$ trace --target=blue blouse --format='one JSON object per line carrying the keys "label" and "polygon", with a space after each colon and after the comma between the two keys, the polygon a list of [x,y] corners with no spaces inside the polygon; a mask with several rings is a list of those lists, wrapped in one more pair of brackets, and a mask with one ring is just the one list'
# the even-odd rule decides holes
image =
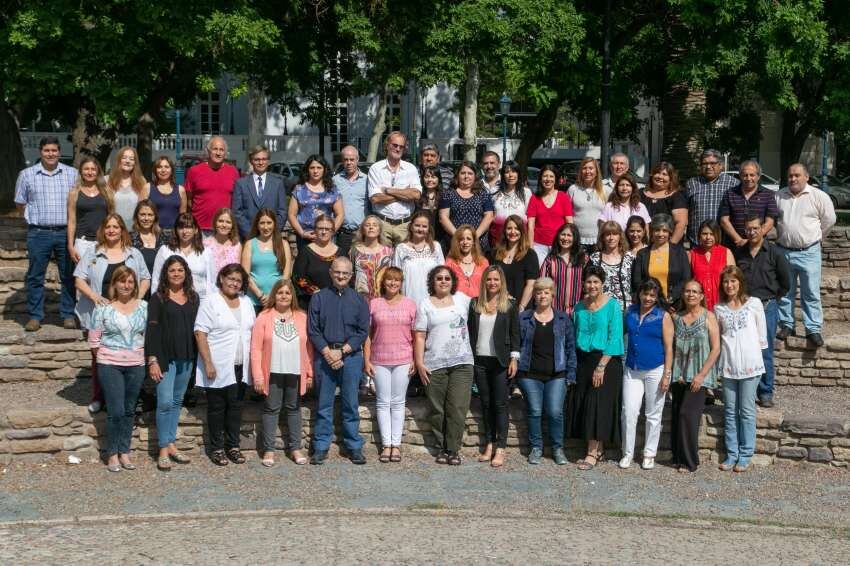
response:
{"label": "blue blouse", "polygon": [[596,311],[589,311],[582,300],[574,306],[573,315],[577,349],[584,352],[601,351],[603,355],[616,356],[622,356],[624,352],[623,335],[623,321],[622,312],[618,301],[609,297],[608,301]]}
{"label": "blue blouse", "polygon": [[664,311],[657,305],[647,314],[641,323],[640,316],[640,305],[635,304],[630,306],[626,314],[625,321],[626,331],[628,335],[628,347],[626,355],[626,366],[631,369],[643,371],[653,369],[663,365],[664,361],[663,327]]}

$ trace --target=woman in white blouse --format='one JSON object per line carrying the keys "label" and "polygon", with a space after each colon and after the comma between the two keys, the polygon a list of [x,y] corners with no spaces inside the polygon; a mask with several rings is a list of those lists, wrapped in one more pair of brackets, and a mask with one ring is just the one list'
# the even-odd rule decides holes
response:
{"label": "woman in white blouse", "polygon": [[216,281],[218,292],[209,294],[202,300],[195,322],[194,330],[198,349],[198,359],[196,375],[196,386],[205,387],[208,402],[207,419],[209,428],[210,458],[218,466],[226,466],[229,460],[237,464],[245,463],[245,458],[239,450],[239,437],[241,421],[241,404],[244,394],[245,384],[250,383],[249,362],[251,334],[255,319],[255,312],[251,302],[245,294],[248,288],[248,275],[240,264],[231,264],[221,268]]}
{"label": "woman in white blouse", "polygon": [[437,463],[453,465],[461,465],[460,449],[465,428],[466,417],[470,402],[474,359],[468,332],[468,317],[469,297],[457,291],[457,277],[447,266],[441,265],[431,270],[427,278],[430,296],[419,303],[414,328],[415,332],[414,361],[431,406],[430,419],[438,450]]}
{"label": "woman in white blouse", "polygon": [[214,294],[216,283],[213,258],[210,251],[203,247],[201,232],[191,213],[181,213],[176,220],[171,240],[159,249],[154,261],[151,285],[151,289],[158,289],[162,268],[166,260],[173,255],[178,255],[185,259],[190,268],[195,289],[202,300],[210,291]]}
{"label": "woman in white blouse", "polygon": [[747,295],[746,281],[743,272],[737,266],[727,266],[721,273],[720,300],[714,309],[721,333],[720,372],[723,378],[726,458],[719,467],[724,471],[744,472],[750,469],[756,439],[756,392],[761,376],[765,371],[762,352],[767,346],[766,326],[763,305],[759,299]]}
{"label": "woman in white blouse", "polygon": [[435,243],[431,214],[425,210],[419,210],[413,214],[409,226],[408,236],[406,240],[398,245],[395,250],[392,264],[402,270],[404,277],[402,293],[413,300],[416,304],[420,304],[428,298],[427,278],[430,271],[436,266],[443,264],[444,256],[440,245]]}

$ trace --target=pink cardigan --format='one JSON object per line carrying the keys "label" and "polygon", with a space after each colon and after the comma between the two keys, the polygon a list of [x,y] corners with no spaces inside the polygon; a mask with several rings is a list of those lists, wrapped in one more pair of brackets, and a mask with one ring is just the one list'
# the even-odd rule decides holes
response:
{"label": "pink cardigan", "polygon": [[[276,312],[273,308],[262,311],[257,317],[252,333],[250,358],[251,362],[251,374],[254,381],[262,380],[264,394],[268,394],[268,387],[270,372],[274,318],[276,317]],[[293,318],[299,338],[301,366],[300,392],[302,396],[307,390],[308,382],[312,382],[313,376],[312,360],[313,356],[313,347],[307,336],[307,317],[303,310],[295,313]]]}

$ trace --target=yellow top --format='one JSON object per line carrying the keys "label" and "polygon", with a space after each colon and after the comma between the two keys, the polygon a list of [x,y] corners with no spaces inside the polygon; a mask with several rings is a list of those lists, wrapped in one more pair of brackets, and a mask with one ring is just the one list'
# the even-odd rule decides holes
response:
{"label": "yellow top", "polygon": [[651,250],[649,260],[649,275],[657,279],[661,285],[665,297],[669,296],[667,286],[669,270],[669,248],[662,250]]}

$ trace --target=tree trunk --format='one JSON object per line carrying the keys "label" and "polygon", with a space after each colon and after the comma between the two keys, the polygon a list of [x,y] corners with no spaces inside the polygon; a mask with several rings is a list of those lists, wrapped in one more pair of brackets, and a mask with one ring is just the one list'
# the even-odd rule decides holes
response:
{"label": "tree trunk", "polygon": [[139,158],[139,163],[145,178],[151,178],[153,155],[153,141],[156,123],[155,118],[148,112],[144,112],[137,121],[136,128],[137,140],[136,147]]}
{"label": "tree trunk", "polygon": [[386,128],[387,94],[387,89],[386,85],[382,85],[377,95],[378,97],[376,116],[371,136],[369,141],[367,157],[367,162],[375,162],[377,158],[382,136]]}
{"label": "tree trunk", "polygon": [[477,122],[478,98],[480,83],[479,68],[476,62],[471,62],[466,65],[466,72],[467,76],[465,92],[464,109],[464,131],[463,135],[464,143],[464,159],[472,162],[476,162]]}
{"label": "tree trunk", "polygon": [[6,103],[4,97],[0,94],[0,209],[14,208],[14,194],[17,177],[21,169],[25,168],[25,161],[18,122],[12,110]]}
{"label": "tree trunk", "polygon": [[662,149],[662,159],[673,163],[679,171],[680,183],[684,184],[686,179],[698,173],[698,158],[704,142],[706,97],[704,91],[691,89],[686,85],[679,84],[670,88],[663,98],[662,103],[663,134]]}
{"label": "tree trunk", "polygon": [[782,126],[780,146],[780,183],[783,187],[787,182],[787,172],[790,165],[799,161],[806,141],[812,131],[811,127],[807,124],[798,124],[798,112],[795,110],[787,110],[782,113]]}
{"label": "tree trunk", "polygon": [[253,82],[249,82],[247,99],[248,105],[248,147],[252,148],[259,145],[264,145],[265,140],[266,122],[266,98],[264,90]]}
{"label": "tree trunk", "polygon": [[515,156],[516,161],[522,166],[526,168],[530,161],[534,152],[545,140],[550,135],[560,107],[563,103],[563,96],[559,96],[538,112],[537,115],[527,122],[525,131]]}

